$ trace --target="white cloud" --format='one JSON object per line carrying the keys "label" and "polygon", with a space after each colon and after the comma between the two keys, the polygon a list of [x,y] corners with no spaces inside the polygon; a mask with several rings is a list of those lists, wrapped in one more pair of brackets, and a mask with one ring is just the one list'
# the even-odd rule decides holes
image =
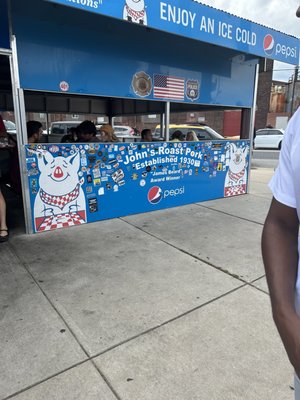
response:
{"label": "white cloud", "polygon": [[274,62],[273,75],[273,80],[283,81],[287,82],[292,76],[294,74],[295,68],[293,65],[288,64],[281,62],[276,61]]}

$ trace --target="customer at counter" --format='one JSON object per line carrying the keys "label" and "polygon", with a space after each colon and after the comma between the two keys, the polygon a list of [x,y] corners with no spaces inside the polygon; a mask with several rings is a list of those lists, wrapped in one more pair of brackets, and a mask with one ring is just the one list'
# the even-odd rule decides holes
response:
{"label": "customer at counter", "polygon": [[16,141],[13,136],[7,133],[5,125],[3,120],[1,116],[0,117],[0,180],[2,183],[6,183],[9,178],[10,162],[11,156],[13,149],[16,145]]}
{"label": "customer at counter", "polygon": [[[8,240],[9,234],[7,225],[6,220],[6,204],[5,200],[1,191],[1,186],[0,188],[0,243]],[[0,139],[4,139],[3,140],[3,143],[2,140],[1,141],[1,149],[3,149],[5,145],[8,145],[8,139],[6,129],[2,118],[0,115]],[[1,176],[1,162],[0,164],[0,178]]]}
{"label": "customer at counter", "polygon": [[186,141],[199,141],[199,140],[195,132],[196,131],[190,130],[192,131],[187,132],[186,139]]}
{"label": "customer at counter", "polygon": [[[18,149],[16,145],[12,150],[10,169],[10,181],[11,187],[17,194],[21,194],[21,188],[20,167],[19,162]],[[27,122],[27,130],[28,144],[38,143],[40,140],[43,132],[42,125],[39,121],[32,120]]]}
{"label": "customer at counter", "polygon": [[8,240],[9,234],[8,228],[6,222],[6,203],[0,188],[0,243]]}
{"label": "customer at counter", "polygon": [[183,135],[181,131],[180,130],[176,130],[172,135],[171,140],[173,142],[179,142],[183,140]]}
{"label": "customer at counter", "polygon": [[92,121],[86,120],[82,122],[76,127],[76,133],[77,137],[75,141],[78,142],[82,143],[93,142],[99,142],[99,140],[97,136],[97,132],[95,124]]}
{"label": "customer at counter", "polygon": [[109,124],[105,124],[100,127],[101,138],[101,142],[107,142],[105,143],[115,142],[119,142],[119,141],[116,135],[115,135],[113,127]]}
{"label": "customer at counter", "polygon": [[153,140],[152,133],[150,129],[146,128],[147,129],[143,129],[141,133],[141,142],[152,142]]}
{"label": "customer at counter", "polygon": [[76,127],[71,127],[66,135],[63,136],[61,140],[61,143],[75,143],[77,140],[77,131]]}
{"label": "customer at counter", "polygon": [[27,128],[27,132],[28,142],[29,144],[33,143],[37,143],[40,142],[43,132],[42,124],[38,121],[32,120],[30,121],[28,121],[26,126]]}

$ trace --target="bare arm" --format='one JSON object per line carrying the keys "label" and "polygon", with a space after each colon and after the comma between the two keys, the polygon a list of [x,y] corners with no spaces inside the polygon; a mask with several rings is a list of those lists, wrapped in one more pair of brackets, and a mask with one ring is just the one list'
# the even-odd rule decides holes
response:
{"label": "bare arm", "polygon": [[286,206],[279,202],[273,199],[271,205],[264,227],[262,237],[262,251],[267,280],[269,288],[273,313],[273,317],[289,357],[298,375],[300,374],[300,319],[296,312],[294,302],[294,296],[298,265],[298,240],[299,220],[297,214],[296,209]]}

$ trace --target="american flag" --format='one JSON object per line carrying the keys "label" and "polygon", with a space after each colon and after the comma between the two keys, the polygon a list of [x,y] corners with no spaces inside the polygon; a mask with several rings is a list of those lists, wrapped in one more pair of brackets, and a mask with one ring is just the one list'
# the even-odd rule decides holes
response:
{"label": "american flag", "polygon": [[159,98],[166,98],[178,100],[184,100],[184,78],[175,77],[155,74],[154,77],[154,97]]}

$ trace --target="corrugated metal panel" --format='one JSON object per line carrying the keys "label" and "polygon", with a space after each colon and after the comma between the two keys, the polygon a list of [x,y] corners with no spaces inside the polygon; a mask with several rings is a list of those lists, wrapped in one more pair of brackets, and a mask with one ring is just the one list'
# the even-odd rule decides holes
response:
{"label": "corrugated metal panel", "polygon": [[242,17],[236,14],[231,13],[218,8],[212,6],[204,3],[200,1],[196,0],[190,0],[196,3],[201,4],[204,6],[217,10],[224,13],[228,15],[230,15],[255,24],[261,26],[265,28],[271,29],[278,32],[289,36],[294,38],[299,39],[299,37],[289,34],[286,33],[276,29],[270,26],[259,23],[255,21],[251,20],[247,18]]}

